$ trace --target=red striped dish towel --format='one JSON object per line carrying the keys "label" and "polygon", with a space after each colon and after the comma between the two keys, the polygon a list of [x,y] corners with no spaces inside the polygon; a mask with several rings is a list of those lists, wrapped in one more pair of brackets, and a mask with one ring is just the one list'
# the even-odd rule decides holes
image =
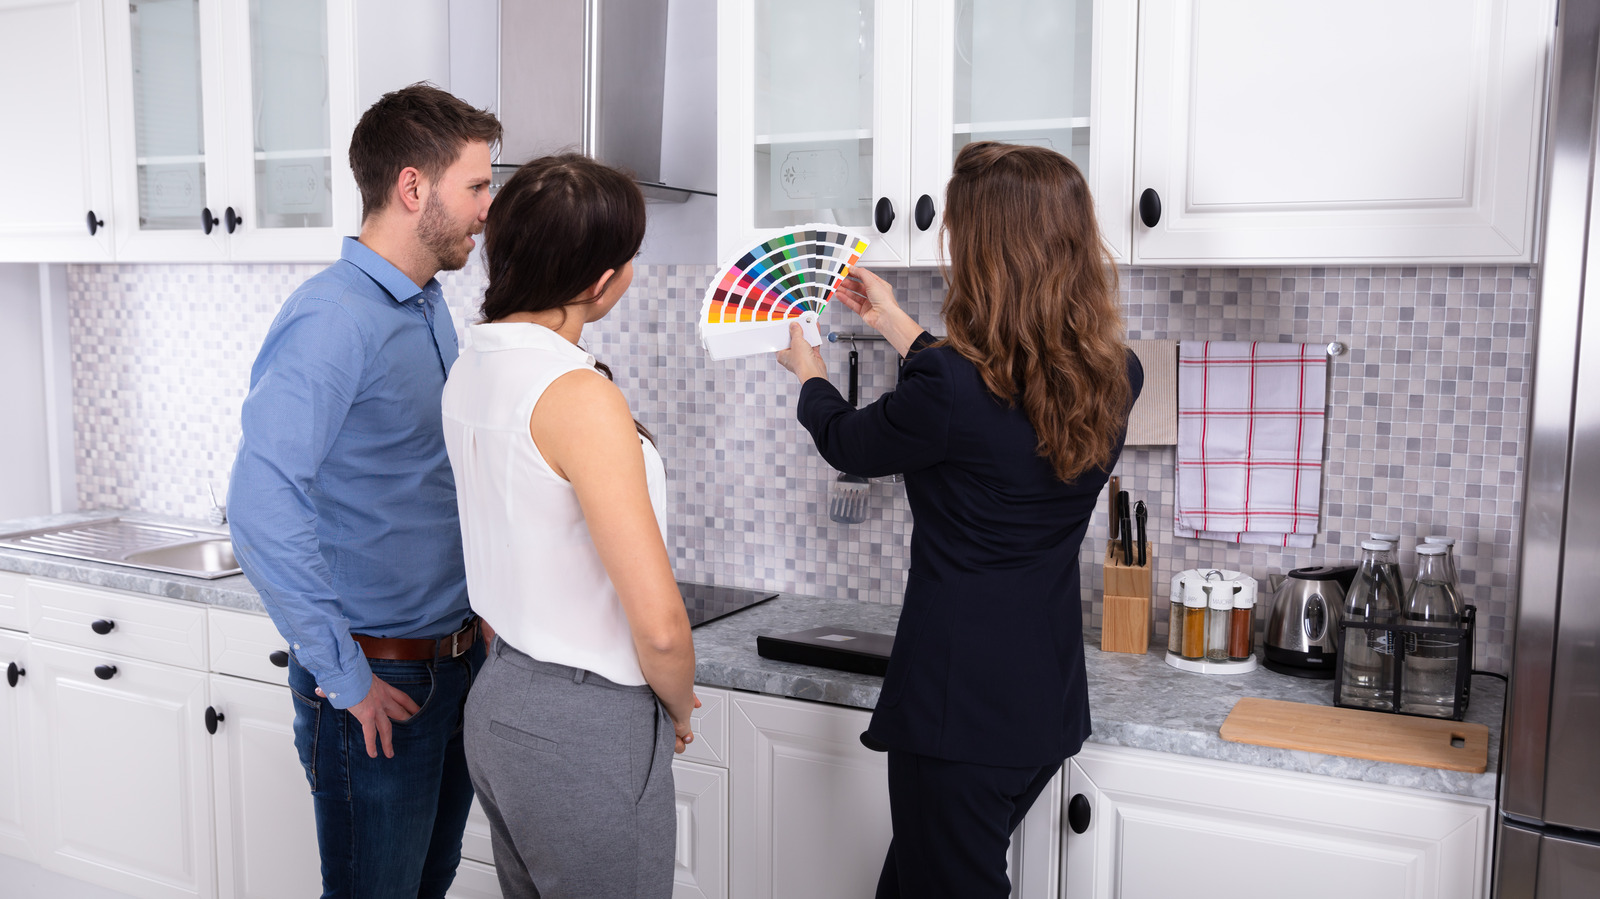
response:
{"label": "red striped dish towel", "polygon": [[1205,341],[1185,341],[1180,345],[1178,371],[1178,426],[1175,535],[1285,547],[1311,547],[1318,529],[1326,395],[1327,356],[1320,345]]}

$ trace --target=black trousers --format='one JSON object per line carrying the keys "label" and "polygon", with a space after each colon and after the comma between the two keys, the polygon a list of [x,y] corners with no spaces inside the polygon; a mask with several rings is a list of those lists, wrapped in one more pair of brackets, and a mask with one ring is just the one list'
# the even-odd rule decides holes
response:
{"label": "black trousers", "polygon": [[1006,899],[1011,892],[1006,870],[1010,836],[1062,764],[1031,768],[998,767],[948,761],[892,750],[888,754],[889,790],[893,835],[877,888],[876,899],[936,899],[941,896],[964,899]]}

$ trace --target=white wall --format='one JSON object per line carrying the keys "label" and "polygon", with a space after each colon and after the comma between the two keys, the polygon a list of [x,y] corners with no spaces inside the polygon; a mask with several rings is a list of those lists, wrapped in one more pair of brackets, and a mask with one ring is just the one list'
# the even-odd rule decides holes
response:
{"label": "white wall", "polygon": [[[40,266],[33,264],[0,264],[0,436],[0,521],[51,512],[49,449],[45,387],[45,357],[41,325],[40,292]],[[64,306],[65,291],[60,296]]]}

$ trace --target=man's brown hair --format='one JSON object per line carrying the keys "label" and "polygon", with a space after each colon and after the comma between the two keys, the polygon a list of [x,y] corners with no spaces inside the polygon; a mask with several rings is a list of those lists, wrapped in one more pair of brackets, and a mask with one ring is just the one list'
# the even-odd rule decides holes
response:
{"label": "man's brown hair", "polygon": [[493,147],[502,137],[502,127],[494,114],[476,108],[436,86],[422,82],[385,94],[361,116],[353,131],[349,151],[349,161],[362,198],[362,221],[385,208],[400,172],[409,166],[417,169],[431,181],[436,181],[459,157],[466,144],[480,140]]}

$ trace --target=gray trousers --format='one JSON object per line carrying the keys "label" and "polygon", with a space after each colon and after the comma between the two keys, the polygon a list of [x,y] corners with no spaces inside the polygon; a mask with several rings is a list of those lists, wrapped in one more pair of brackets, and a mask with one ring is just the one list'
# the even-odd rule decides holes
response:
{"label": "gray trousers", "polygon": [[492,846],[501,890],[507,899],[666,899],[673,891],[675,832],[675,790],[671,768],[675,738],[671,720],[648,686],[621,686],[590,672],[535,660],[497,638],[467,700],[464,725],[467,762],[475,791],[491,825]]}

